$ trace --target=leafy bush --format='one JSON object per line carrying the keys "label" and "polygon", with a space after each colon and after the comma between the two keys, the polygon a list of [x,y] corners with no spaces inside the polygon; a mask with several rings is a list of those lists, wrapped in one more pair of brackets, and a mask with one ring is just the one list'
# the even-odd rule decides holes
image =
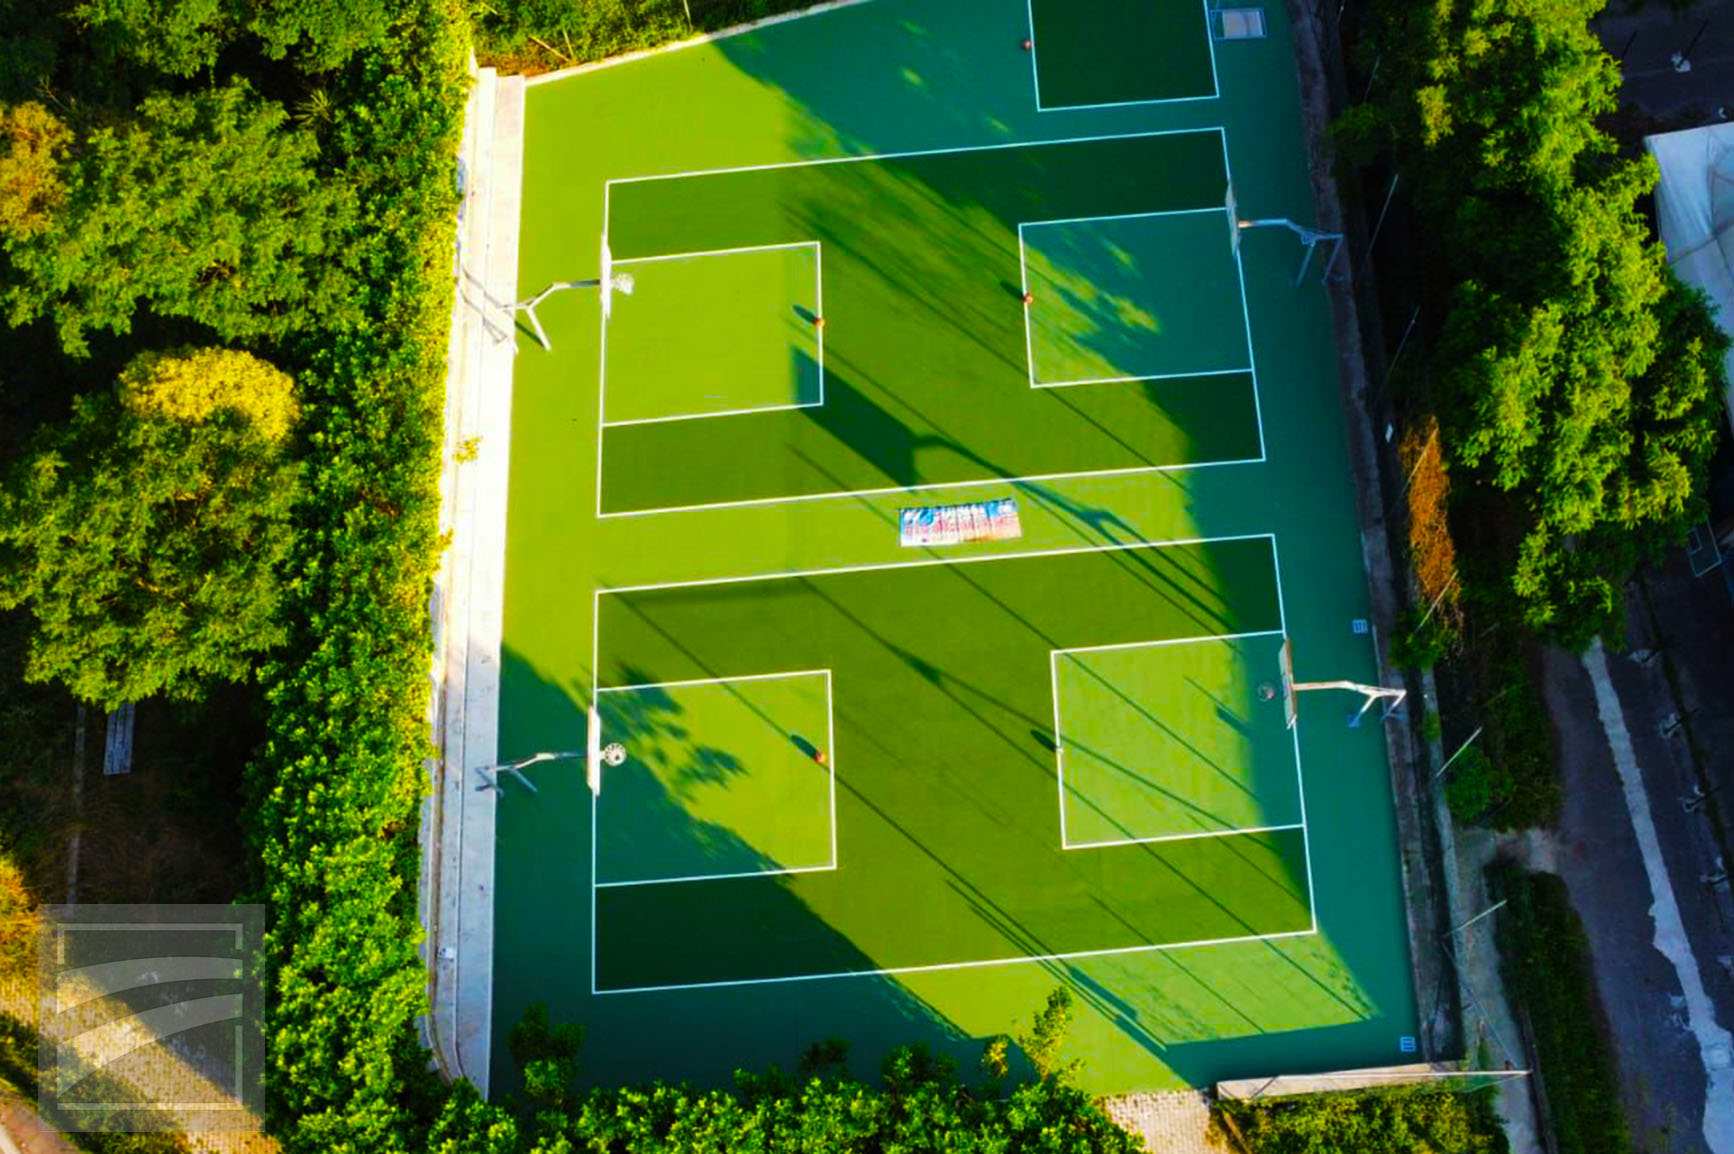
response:
{"label": "leafy bush", "polygon": [[1493,1092],[1485,1089],[1465,1094],[1432,1086],[1391,1090],[1315,1094],[1249,1101],[1226,1098],[1217,1104],[1218,1115],[1246,1144],[1249,1154],[1413,1154],[1416,1150],[1437,1154],[1507,1154],[1507,1140],[1495,1111]]}
{"label": "leafy bush", "polygon": [[478,0],[474,15],[478,57],[486,63],[532,72],[581,64],[810,5],[818,0],[690,0],[691,21],[681,0]]}
{"label": "leafy bush", "polygon": [[1509,800],[1516,788],[1511,775],[1493,762],[1478,748],[1472,745],[1457,755],[1446,782],[1446,801],[1453,816],[1460,822],[1473,822],[1489,810],[1495,803]]}
{"label": "leafy bush", "polygon": [[[704,1091],[664,1085],[576,1093],[569,1088],[577,1062],[579,1035],[572,1026],[549,1027],[545,1008],[536,1007],[512,1034],[511,1048],[525,1075],[530,1100],[519,1105],[483,1103],[467,1083],[458,1085],[435,1124],[427,1149],[432,1154],[528,1154],[532,1151],[586,1150],[625,1154],[874,1154],[887,1151],[975,1154],[1140,1154],[1141,1142],[1115,1124],[1056,1067],[1029,1080],[972,1087],[961,1084],[951,1063],[920,1047],[900,1048],[885,1059],[877,1085],[855,1079],[843,1069],[844,1048],[834,1040],[814,1049],[816,1071],[793,1077],[774,1070],[761,1074],[738,1073],[734,1089]],[[1026,1036],[1046,1049],[1050,1066],[1063,1039],[1068,998],[1050,999]],[[1441,1149],[1438,1154],[1482,1154],[1479,1149]]]}
{"label": "leafy bush", "polygon": [[1587,942],[1563,881],[1555,875],[1527,872],[1513,862],[1501,859],[1488,868],[1493,893],[1507,902],[1498,916],[1496,935],[1505,981],[1530,1029],[1554,1142],[1550,1147],[1560,1154],[1631,1154],[1630,1134],[1619,1104],[1614,1055],[1605,1033],[1603,1013],[1594,985]]}
{"label": "leafy bush", "polygon": [[1482,709],[1487,757],[1498,768],[1488,780],[1493,810],[1483,816],[1488,825],[1504,830],[1553,824],[1563,801],[1550,720],[1521,649],[1492,637],[1483,643],[1476,658],[1481,662],[1476,679],[1487,697]]}

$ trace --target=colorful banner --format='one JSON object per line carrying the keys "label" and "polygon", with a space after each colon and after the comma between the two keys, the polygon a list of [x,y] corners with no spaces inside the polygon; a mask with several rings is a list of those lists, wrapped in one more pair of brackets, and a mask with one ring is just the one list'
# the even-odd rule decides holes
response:
{"label": "colorful banner", "polygon": [[899,510],[900,543],[906,547],[953,545],[986,540],[1003,540],[1021,537],[1022,531],[1016,500],[1008,498],[951,506],[908,508]]}

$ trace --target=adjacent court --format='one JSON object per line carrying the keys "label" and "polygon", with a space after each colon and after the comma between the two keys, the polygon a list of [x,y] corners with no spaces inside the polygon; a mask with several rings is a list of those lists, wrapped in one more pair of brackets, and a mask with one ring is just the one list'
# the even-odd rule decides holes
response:
{"label": "adjacent court", "polygon": [[[823,405],[755,404],[745,391],[710,398],[725,421],[657,421],[604,429],[599,498],[601,516],[1006,478],[1149,470],[1261,457],[1262,432],[1227,201],[1229,180],[1222,132],[1213,129],[812,162],[610,181],[606,191],[607,238],[615,262],[635,270],[634,294],[614,298],[606,328],[605,412],[651,403],[635,385],[646,376],[681,382],[746,379],[752,366],[769,362],[751,387],[789,396],[787,377],[819,376],[817,345],[824,342]],[[702,305],[637,272],[645,262],[684,252],[710,252],[712,304]],[[668,328],[668,317],[728,313],[779,288],[781,325],[739,324],[726,344],[705,340],[705,326]],[[779,246],[807,246],[822,255],[823,287],[789,294]],[[646,315],[661,319],[660,340],[641,338]],[[693,408],[662,402],[669,417]],[[1090,384],[1061,393],[1042,386]]]}
{"label": "adjacent court", "polygon": [[535,85],[528,91],[519,296],[543,301],[517,328],[500,697],[500,758],[568,750],[499,794],[491,1014],[496,1077],[511,1078],[506,1034],[532,1001],[587,1027],[587,1079],[727,1081],[736,1068],[793,1064],[815,1040],[849,1038],[863,1073],[891,1046],[917,1040],[972,1065],[984,1038],[1015,1031],[1056,983],[1078,998],[1072,1054],[1091,1093],[1205,1084],[1216,1078],[1406,1061],[1418,1031],[1381,722],[1377,664],[1320,266],[1295,283],[1307,231],[1263,228],[1313,217],[1284,12],[1266,10],[1258,39],[1216,40],[1219,11],[1178,0],[874,0]]}
{"label": "adjacent court", "polygon": [[[1298,783],[1281,701],[1254,699],[1253,683],[1278,676],[1275,650],[1215,649],[1219,712],[1171,708],[1172,686],[1103,659],[1144,647],[1208,647],[1217,636],[1281,635],[1282,610],[1274,542],[1251,540],[1054,553],[607,592],[597,597],[602,742],[683,747],[652,787],[639,763],[603,769],[599,785],[596,938],[596,992],[1054,957],[1300,932],[1312,928],[1304,829],[1294,814]],[[816,677],[776,672],[789,664],[825,671],[839,726],[742,701],[748,726],[713,724],[692,708],[609,685],[615,679],[669,683],[721,673],[728,693]],[[760,828],[774,824],[806,847],[805,859],[766,853],[766,840],[712,814],[710,797],[686,783],[714,781],[761,801]],[[789,802],[736,767],[778,763],[776,746],[815,796],[835,780],[835,809]],[[614,886],[623,854],[666,859],[663,840],[680,839],[687,872],[663,885]],[[1197,774],[1203,745],[1287,762],[1260,782],[1253,756],[1217,768],[1242,786],[1232,812],[1218,803],[1219,785]],[[1174,806],[1218,813],[1215,822],[1143,837],[1153,817]],[[1124,740],[1155,711],[1171,717],[1168,749]],[[1064,814],[1077,826],[1121,831],[1119,840],[1067,844]],[[617,823],[643,824],[628,806],[668,827],[659,839],[630,840]],[[1055,661],[1095,674],[1056,696]],[[1077,750],[1076,778],[1056,793],[1057,760]],[[835,821],[836,860],[825,864],[826,817]],[[971,916],[979,904],[995,909],[1004,925]],[[1238,752],[1221,729],[1246,739]]]}

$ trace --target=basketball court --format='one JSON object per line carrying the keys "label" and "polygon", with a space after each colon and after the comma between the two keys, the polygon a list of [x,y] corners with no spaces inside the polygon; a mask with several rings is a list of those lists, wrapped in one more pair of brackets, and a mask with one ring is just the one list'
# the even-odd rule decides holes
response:
{"label": "basketball court", "polygon": [[1259,16],[1261,38],[1221,39],[1222,13],[1202,5],[874,0],[531,85],[526,103],[517,298],[502,329],[514,343],[498,694],[500,762],[565,750],[491,790],[490,1022],[496,1078],[509,1078],[505,1034],[531,1001],[587,1026],[588,1078],[725,1081],[737,1067],[790,1066],[816,1040],[848,1038],[864,1073],[890,1045],[921,1041],[971,1063],[985,1037],[1014,1030],[1056,983],[1079,1002],[1073,1045],[1085,1087],[1100,1093],[1404,1060],[1416,1033],[1382,719],[1398,700],[1380,691],[1319,259],[1295,282],[1315,235],[1283,12]]}

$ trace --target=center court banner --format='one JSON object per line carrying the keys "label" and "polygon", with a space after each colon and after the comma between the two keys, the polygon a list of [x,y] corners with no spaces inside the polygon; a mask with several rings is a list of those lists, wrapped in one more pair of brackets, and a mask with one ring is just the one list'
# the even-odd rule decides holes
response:
{"label": "center court banner", "polygon": [[1003,540],[1021,537],[1022,531],[1016,499],[1007,498],[959,505],[899,509],[900,545],[907,547],[951,545],[987,540]]}

